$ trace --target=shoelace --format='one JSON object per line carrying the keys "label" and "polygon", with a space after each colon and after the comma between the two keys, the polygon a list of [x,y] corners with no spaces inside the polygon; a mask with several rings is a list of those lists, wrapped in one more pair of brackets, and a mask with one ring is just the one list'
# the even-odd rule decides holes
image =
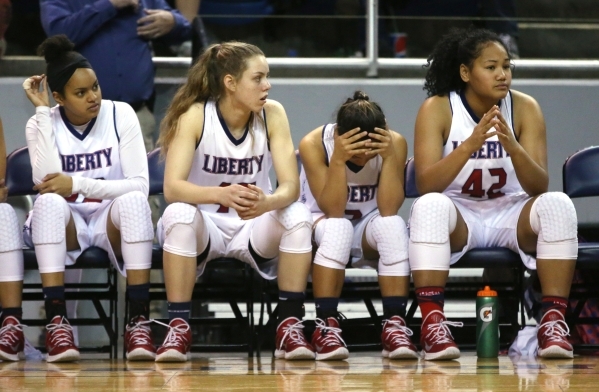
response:
{"label": "shoelace", "polygon": [[186,323],[175,326],[174,327],[168,324],[155,320],[152,321],[154,322],[167,327],[169,331],[161,347],[176,347],[182,344],[187,344],[187,340],[184,334],[190,330],[190,326]]}
{"label": "shoelace", "polygon": [[540,329],[544,329],[543,335],[548,337],[548,340],[557,342],[565,340],[565,336],[569,336],[569,327],[563,319],[559,319],[561,320],[548,321],[540,325]]}
{"label": "shoelace", "polygon": [[148,325],[154,322],[154,320],[143,320],[145,321],[136,322],[132,325],[127,325],[126,330],[131,333],[130,335],[131,343],[135,345],[139,345],[152,344],[152,339],[151,341],[150,335],[151,329],[146,325]]}
{"label": "shoelace", "polygon": [[413,331],[409,328],[401,323],[400,321],[388,319],[389,320],[385,320],[385,333],[391,335],[391,342],[400,345],[411,345],[411,341],[409,337],[413,335]]}
{"label": "shoelace", "polygon": [[289,339],[291,342],[296,343],[301,345],[305,343],[305,337],[302,331],[304,327],[302,319],[296,323],[288,326],[283,327],[284,333],[280,343],[279,350],[283,348],[284,343]]}
{"label": "shoelace", "polygon": [[323,346],[333,346],[338,345],[339,340],[345,347],[346,344],[339,334],[343,331],[339,328],[333,327],[327,325],[324,320],[318,319],[315,320],[316,326],[316,330],[323,330],[318,332],[323,336]]}
{"label": "shoelace", "polygon": [[0,341],[0,345],[8,345],[12,347],[13,344],[18,342],[20,340],[17,336],[17,332],[23,332],[22,328],[26,326],[20,323],[16,324],[8,324],[1,328],[0,329],[0,335],[1,337]]}
{"label": "shoelace", "polygon": [[51,337],[50,340],[52,347],[69,346],[74,345],[73,333],[73,329],[71,325],[67,323],[64,316],[58,324],[51,323],[46,325],[46,330],[49,332]]}
{"label": "shoelace", "polygon": [[[431,340],[433,344],[449,343],[453,343],[453,337],[449,329],[449,326],[459,327],[463,327],[463,322],[455,322],[444,320],[439,323],[432,323],[427,325],[428,335],[427,333],[426,339]],[[442,313],[438,311],[434,311],[429,314],[428,318],[432,313]]]}

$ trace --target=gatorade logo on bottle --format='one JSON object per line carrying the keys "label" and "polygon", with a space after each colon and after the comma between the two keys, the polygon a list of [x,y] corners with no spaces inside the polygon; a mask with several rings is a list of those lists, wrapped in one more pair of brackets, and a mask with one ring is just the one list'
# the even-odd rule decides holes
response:
{"label": "gatorade logo on bottle", "polygon": [[482,307],[479,312],[479,316],[482,321],[485,322],[491,322],[493,319],[493,314],[492,307],[486,306],[488,307]]}

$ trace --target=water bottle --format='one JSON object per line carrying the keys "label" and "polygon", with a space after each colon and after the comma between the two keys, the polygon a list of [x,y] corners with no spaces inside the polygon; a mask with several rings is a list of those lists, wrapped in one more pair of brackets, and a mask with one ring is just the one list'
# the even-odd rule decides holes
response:
{"label": "water bottle", "polygon": [[478,291],[477,295],[476,306],[477,328],[476,326],[477,348],[477,356],[480,358],[493,358],[498,357],[499,349],[499,335],[498,312],[498,308],[497,291],[491,290],[489,286],[485,286],[484,290]]}

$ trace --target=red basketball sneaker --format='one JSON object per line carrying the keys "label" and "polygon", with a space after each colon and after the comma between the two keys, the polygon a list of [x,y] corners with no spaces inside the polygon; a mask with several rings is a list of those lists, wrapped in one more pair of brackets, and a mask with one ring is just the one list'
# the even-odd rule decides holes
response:
{"label": "red basketball sneaker", "polygon": [[156,351],[152,339],[151,331],[148,325],[152,323],[152,321],[148,321],[144,316],[139,316],[126,326],[126,330],[124,338],[125,343],[126,357],[128,361],[135,361],[154,360],[156,357]]}
{"label": "red basketball sneaker", "polygon": [[277,328],[276,335],[276,343],[275,358],[280,359],[294,360],[307,359],[315,359],[315,354],[314,349],[311,344],[307,341],[303,332],[304,325],[300,319],[293,317],[289,317],[282,321]]}
{"label": "red basketball sneaker", "polygon": [[573,346],[568,342],[567,337],[569,334],[569,329],[562,314],[557,309],[551,309],[544,314],[539,325],[537,332],[538,346],[539,344],[538,356],[544,358],[573,358]]}
{"label": "red basketball sneaker", "polygon": [[394,316],[384,322],[381,338],[383,347],[382,355],[384,358],[397,359],[417,359],[420,357],[415,346],[412,342],[410,338],[413,334],[412,330],[407,327],[404,319],[399,316]]}
{"label": "red basketball sneaker", "polygon": [[63,362],[76,361],[80,359],[80,353],[74,342],[73,330],[66,317],[57,315],[51,320],[50,324],[46,325],[47,334],[45,343],[47,351],[46,362]]}
{"label": "red basketball sneaker", "polygon": [[460,357],[460,351],[454,341],[448,326],[463,327],[463,322],[453,322],[447,321],[444,314],[441,311],[435,310],[430,312],[422,322],[421,333],[421,343],[425,360],[436,360],[455,359]]}
{"label": "red basketball sneaker", "polygon": [[341,337],[342,330],[340,328],[339,322],[335,317],[330,317],[325,320],[316,319],[316,328],[312,336],[312,344],[316,351],[316,360],[339,360],[348,358],[349,354],[344,341]]}
{"label": "red basketball sneaker", "polygon": [[180,318],[176,318],[171,320],[168,325],[161,323],[169,328],[169,331],[162,345],[156,352],[156,362],[184,362],[189,360],[192,336],[189,324],[184,320]]}
{"label": "red basketball sneaker", "polygon": [[18,318],[11,316],[7,316],[2,323],[0,330],[0,359],[7,361],[17,361],[24,358],[24,343],[25,341],[22,327],[25,325],[20,324]]}

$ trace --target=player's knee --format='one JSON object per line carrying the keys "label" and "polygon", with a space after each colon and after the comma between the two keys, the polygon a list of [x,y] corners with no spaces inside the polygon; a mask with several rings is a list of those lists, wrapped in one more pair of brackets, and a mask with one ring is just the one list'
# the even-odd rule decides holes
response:
{"label": "player's knee", "polygon": [[279,246],[280,251],[288,253],[306,253],[311,251],[312,216],[308,208],[303,204],[298,202],[294,202],[286,208],[276,211],[276,217],[278,222],[284,227],[285,231],[282,236]]}
{"label": "player's knee", "polygon": [[530,222],[532,230],[538,235],[537,248],[537,258],[542,259],[576,259],[578,253],[577,230],[578,225],[576,211],[572,202],[568,196],[561,192],[548,192],[538,197],[534,202],[531,208],[530,215]]}
{"label": "player's knee", "polygon": [[373,218],[367,225],[365,234],[368,244],[379,253],[379,261],[384,265],[392,265],[408,260],[408,236],[406,224],[402,218],[398,215],[383,217],[379,215]]}
{"label": "player's knee", "polygon": [[31,226],[32,232],[32,240],[35,245],[50,244],[56,244],[65,240],[66,225],[68,224],[70,217],[70,211],[68,204],[64,198],[56,194],[48,193],[39,196],[36,200],[33,207],[33,214]]}
{"label": "player's knee", "polygon": [[408,260],[406,259],[395,262],[391,264],[387,264],[383,263],[381,259],[379,259],[378,268],[378,276],[410,276],[410,266]]}
{"label": "player's knee", "polygon": [[0,226],[0,253],[18,250],[22,250],[22,238],[20,229],[18,219],[14,210],[8,203],[0,203]]}
{"label": "player's knee", "polygon": [[442,244],[449,241],[449,236],[455,228],[457,221],[457,211],[455,206],[451,200],[445,195],[438,193],[430,193],[421,197],[415,201],[412,207],[410,222],[410,241],[414,243],[421,243]]}
{"label": "player's knee", "polygon": [[350,257],[351,248],[353,237],[353,226],[350,221],[344,218],[330,218],[319,221],[315,230],[315,241],[319,245],[314,259],[314,263],[321,266],[337,269],[345,269]]}
{"label": "player's knee", "polygon": [[116,227],[120,230],[123,240],[128,243],[132,243],[152,241],[154,237],[154,233],[151,218],[151,213],[147,198],[141,191],[132,191],[116,198],[111,208],[111,218]]}
{"label": "player's knee", "polygon": [[164,250],[170,253],[187,257],[195,257],[198,255],[197,250],[197,227],[201,225],[202,216],[198,211],[196,207],[183,203],[173,203],[167,207],[162,217],[162,223],[165,236],[163,247]]}

